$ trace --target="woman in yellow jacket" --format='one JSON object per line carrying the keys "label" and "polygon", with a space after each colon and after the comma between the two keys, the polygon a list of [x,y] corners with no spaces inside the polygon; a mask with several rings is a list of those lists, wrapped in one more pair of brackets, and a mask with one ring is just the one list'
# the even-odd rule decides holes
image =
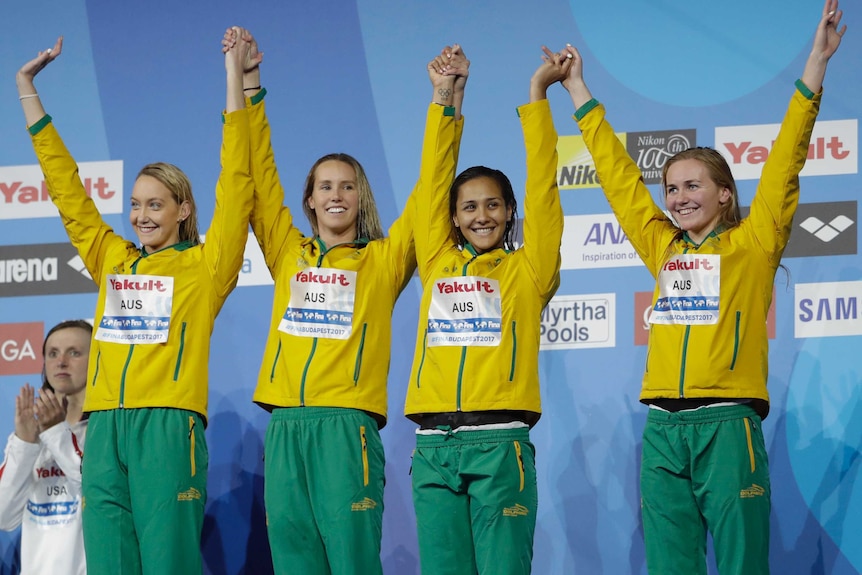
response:
{"label": "woman in yellow jacket", "polygon": [[[386,423],[392,309],[415,269],[413,234],[416,216],[414,195],[384,238],[369,182],[359,162],[347,154],[329,154],[317,160],[308,173],[301,203],[313,233],[306,237],[295,225],[284,198],[273,155],[258,64],[263,56],[254,51],[249,59],[244,83],[251,117],[252,170],[255,186],[252,226],[275,282],[271,322],[254,401],[272,413],[265,439],[265,500],[269,538],[275,572],[320,575],[370,575],[382,573],[380,554],[383,509],[384,453],[378,430]],[[438,105],[460,101],[463,94],[436,90],[428,114],[429,131],[456,130],[455,110]],[[237,40],[229,30],[224,38],[227,47]]]}
{"label": "woman in yellow jacket", "polygon": [[[516,250],[512,240],[518,210],[512,185],[502,172],[482,166],[470,167],[455,178],[454,129],[437,134],[426,131],[417,204],[418,213],[415,236],[419,275],[424,288],[414,362],[406,400],[405,414],[420,425],[411,469],[422,574],[521,574],[530,572],[537,507],[537,491],[534,454],[528,431],[541,417],[538,366],[541,311],[558,288],[563,217],[556,180],[557,137],[546,96],[547,87],[564,78],[571,64],[564,54],[550,54],[533,75],[530,85],[530,103],[518,108],[527,154],[527,171],[523,246]],[[458,74],[448,69],[445,61],[437,59],[428,65],[432,83],[441,75]]]}
{"label": "woman in yellow jacket", "polygon": [[815,35],[814,46],[766,163],[748,217],[741,220],[736,187],[728,164],[716,150],[695,147],[671,157],[663,168],[664,203],[676,226],[653,201],[637,167],[604,117],[604,107],[594,100],[583,79],[581,58],[575,48],[568,47],[575,63],[565,84],[575,107],[575,115],[606,195],[625,233],[656,280],[647,363],[640,400],[651,407],[644,432],[641,474],[641,497],[648,570],[652,573],[706,574],[706,534],[711,532],[720,573],[768,574],[770,482],[761,421],[768,414],[766,314],[771,301],[774,276],[788,240],[799,197],[799,174],[806,160],[810,138],[818,110],[827,62],[839,45],[845,29],[837,30],[842,15],[837,0],[827,0]]}
{"label": "woman in yellow jacket", "polygon": [[249,44],[243,43],[226,55],[228,94],[223,133],[222,170],[216,190],[216,207],[205,245],[200,243],[190,182],[176,166],[160,163],[147,165],[138,173],[131,196],[130,221],[140,241],[140,247],[116,234],[101,217],[80,180],[75,163],[42,106],[33,84],[34,76],[60,55],[62,39],[22,67],[17,76],[19,96],[45,181],[70,238],[99,289],[84,411],[90,413],[83,469],[83,525],[88,574],[142,573],[187,574],[201,573],[200,540],[205,505],[208,456],[203,430],[207,406],[209,345],[215,317],[235,285],[242,262],[253,190],[249,169],[248,118],[242,96],[242,64]]}

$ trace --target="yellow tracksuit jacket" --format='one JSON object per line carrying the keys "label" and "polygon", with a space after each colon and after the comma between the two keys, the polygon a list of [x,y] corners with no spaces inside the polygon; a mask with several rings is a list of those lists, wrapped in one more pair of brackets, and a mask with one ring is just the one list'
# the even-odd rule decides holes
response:
{"label": "yellow tracksuit jacket", "polygon": [[[255,202],[252,217],[252,226],[275,282],[275,290],[269,334],[253,400],[265,408],[308,406],[356,408],[376,414],[382,428],[387,414],[387,381],[390,358],[392,312],[397,298],[410,279],[416,267],[413,231],[416,216],[415,193],[410,196],[402,215],[391,225],[387,238],[371,241],[363,240],[335,246],[324,246],[317,237],[306,237],[294,226],[289,209],[283,205],[284,193],[277,173],[270,140],[262,92],[249,101],[252,130],[252,171],[255,183]],[[334,268],[357,272],[352,331],[348,340],[293,335],[280,331],[278,327],[290,300],[291,278],[298,273],[319,267]],[[435,132],[454,128],[453,120],[432,106],[429,112],[429,129]]]}
{"label": "yellow tracksuit jacket", "polygon": [[[541,312],[559,286],[560,249],[563,227],[563,215],[556,179],[557,157],[557,136],[547,99],[519,107],[527,157],[527,177],[524,207],[524,241],[522,247],[513,252],[496,249],[477,256],[470,245],[461,250],[450,239],[451,221],[448,210],[449,188],[454,178],[457,160],[453,150],[454,130],[438,131],[426,130],[417,203],[419,214],[429,214],[427,218],[418,217],[416,224],[416,253],[423,293],[414,361],[406,401],[405,414],[416,420],[420,414],[462,411],[523,410],[530,413],[529,423],[535,424],[541,413],[538,368]],[[436,280],[454,276],[482,276],[499,281],[502,311],[502,337],[499,346],[427,346],[429,305]]]}
{"label": "yellow tracksuit jacket", "polygon": [[[799,197],[799,174],[806,160],[810,138],[819,108],[820,95],[812,94],[799,83],[800,89],[792,97],[779,134],[765,163],[749,215],[736,227],[712,234],[699,245],[694,245],[667,217],[653,201],[638,169],[606,120],[604,107],[592,101],[576,112],[576,119],[595,164],[603,189],[622,228],[652,274],[656,278],[669,257],[679,254],[714,254],[720,256],[720,309],[718,323],[710,325],[651,325],[647,363],[640,399],[645,403],[658,398],[748,398],[763,418],[767,415],[769,398],[767,390],[768,354],[766,319],[772,296],[774,277],[789,236]],[[658,285],[653,298],[654,305],[658,295]]]}
{"label": "yellow tracksuit jacket", "polygon": [[79,177],[76,164],[47,116],[30,128],[33,144],[52,198],[59,211],[71,241],[78,251],[88,271],[100,288],[94,319],[97,328],[102,318],[105,306],[107,275],[115,274],[171,276],[175,280],[168,342],[159,344],[124,344],[93,340],[89,359],[88,382],[84,411],[89,412],[119,408],[167,407],[189,410],[207,416],[209,346],[215,318],[236,282],[242,264],[254,187],[249,173],[248,116],[246,109],[225,115],[221,158],[223,168],[216,189],[216,206],[205,244],[192,245],[185,242],[148,254],[114,232],[102,219],[94,203],[87,195]]}

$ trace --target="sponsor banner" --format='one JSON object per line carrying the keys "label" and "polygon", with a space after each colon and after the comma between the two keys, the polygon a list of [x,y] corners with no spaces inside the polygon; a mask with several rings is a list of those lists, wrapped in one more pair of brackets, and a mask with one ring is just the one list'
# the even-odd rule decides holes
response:
{"label": "sponsor banner", "polygon": [[678,153],[696,145],[696,129],[685,129],[683,130],[671,130],[644,132],[629,132],[625,134],[627,152],[635,161],[642,172],[645,184],[654,184],[661,183],[661,177],[663,168],[668,159]]}
{"label": "sponsor banner", "polygon": [[0,246],[0,297],[10,297],[98,292],[98,288],[84,268],[76,250],[70,243],[53,243],[10,246]]}
{"label": "sponsor banner", "polygon": [[612,213],[570,216],[565,217],[561,251],[561,269],[586,269],[640,266],[642,261],[634,249]]}
{"label": "sponsor banner", "polygon": [[[649,291],[643,291],[634,293],[634,346],[641,346],[648,345],[650,326],[649,320],[652,309],[652,304],[653,292]],[[774,339],[776,335],[775,292],[773,287],[773,295],[767,316],[767,335],[769,339]]]}
{"label": "sponsor banner", "polygon": [[788,244],[783,255],[787,257],[795,257],[857,254],[857,201],[839,202],[811,203],[799,204],[794,220],[794,227]]}
{"label": "sponsor banner", "polygon": [[[807,160],[800,175],[805,176],[848,174],[858,173],[858,120],[846,120],[819,121],[815,124],[810,142]],[[780,124],[765,124],[759,125],[715,127],[715,148],[727,159],[736,180],[759,179],[763,165],[779,131]]]}
{"label": "sponsor banner", "polygon": [[44,322],[27,322],[25,323],[12,323],[0,324],[0,376],[7,375],[41,374],[43,362],[41,349],[44,332]]}
{"label": "sponsor banner", "polygon": [[[237,286],[273,285],[274,281],[268,268],[267,268],[264,256],[254,234],[250,232],[248,235],[243,256],[243,263],[238,278]],[[205,234],[201,234],[201,242],[205,242]]]}
{"label": "sponsor banner", "polygon": [[602,294],[566,295],[553,297],[541,314],[540,350],[578,349],[615,347],[615,330],[616,318],[615,293],[606,293]]}
{"label": "sponsor banner", "polygon": [[[558,158],[557,181],[560,190],[591,188],[600,187],[593,160],[587,149],[582,137],[578,135],[565,135],[559,137],[557,146]],[[617,133],[617,137],[623,145],[626,145],[626,134]]]}
{"label": "sponsor banner", "polygon": [[[808,203],[799,204],[793,223],[793,229],[783,257],[804,257],[838,255],[852,255],[857,253],[857,232],[856,228],[857,212],[857,201],[852,201],[838,202]],[[740,208],[743,219],[749,215],[750,207]]]}
{"label": "sponsor banner", "polygon": [[[0,167],[0,220],[58,217],[58,211],[51,200],[39,165]],[[88,195],[92,198],[101,214],[120,214],[123,210],[123,161],[102,161],[100,162],[82,162],[78,164],[80,178]]]}
{"label": "sponsor banner", "polygon": [[795,285],[795,307],[794,337],[801,338],[862,335],[862,318],[860,305],[862,298],[862,280],[851,282],[835,282],[800,284]]}

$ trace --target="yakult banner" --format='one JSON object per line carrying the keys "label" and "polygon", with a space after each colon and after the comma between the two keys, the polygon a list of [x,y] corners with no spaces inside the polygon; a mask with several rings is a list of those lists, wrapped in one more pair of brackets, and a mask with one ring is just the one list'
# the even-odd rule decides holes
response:
{"label": "yakult banner", "polygon": [[[58,212],[51,199],[39,165],[16,166],[0,167],[0,220],[58,217]],[[80,178],[88,194],[95,202],[100,214],[120,214],[123,210],[123,161],[117,161],[83,162],[78,164]]]}
{"label": "yakult banner", "polygon": [[[815,176],[857,173],[858,139],[858,119],[819,121],[815,124],[810,142],[806,164],[801,172],[800,176]],[[760,179],[762,168],[780,128],[780,124],[757,125],[722,127],[715,127],[715,148],[723,155],[730,165],[734,178],[738,180]]]}

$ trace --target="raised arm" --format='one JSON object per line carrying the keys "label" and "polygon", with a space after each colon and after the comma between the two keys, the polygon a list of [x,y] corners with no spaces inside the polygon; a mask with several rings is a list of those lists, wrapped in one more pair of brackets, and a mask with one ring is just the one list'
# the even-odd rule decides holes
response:
{"label": "raised arm", "polygon": [[[453,57],[453,49],[447,46],[427,64],[427,70],[432,86],[432,102],[428,109],[422,151],[419,181],[415,190],[416,212],[415,238],[416,256],[420,277],[424,284],[428,279],[427,274],[436,255],[451,245],[451,226],[448,207],[449,188],[454,178],[457,165],[457,151],[456,140],[460,140],[460,129],[456,130],[455,114],[459,112],[454,108],[456,75],[448,73]],[[455,57],[462,57],[464,61],[459,64],[463,77],[459,99],[459,106],[463,99],[463,92],[470,64],[459,47]]]}
{"label": "raised arm", "polygon": [[63,37],[61,36],[57,40],[53,48],[38,52],[37,57],[25,64],[16,74],[16,81],[19,97],[24,113],[28,128],[34,125],[46,115],[34,83],[35,76],[62,53]]}
{"label": "raised arm", "polygon": [[567,45],[564,51],[571,55],[572,66],[562,84],[569,94],[575,109],[574,117],[582,132],[584,142],[594,162],[603,191],[616,217],[631,243],[652,273],[656,275],[664,248],[676,232],[676,228],[653,200],[649,190],[643,182],[642,173],[606,120],[604,107],[594,99],[583,78],[583,60],[575,47]]}
{"label": "raised arm", "polygon": [[841,19],[844,11],[838,9],[838,0],[826,0],[820,21],[817,26],[811,52],[805,66],[801,79],[805,86],[814,93],[820,93],[827,66],[829,60],[839,47],[841,40],[847,29],[846,24],[839,29]]}
{"label": "raised arm", "polygon": [[[270,126],[267,119],[264,98],[267,92],[262,88],[260,68],[263,58],[255,38],[246,30],[243,35],[250,48],[243,66],[243,92],[248,110],[250,126],[251,170],[254,186],[254,200],[250,219],[253,231],[273,277],[277,277],[277,268],[283,260],[284,249],[303,238],[301,233],[293,224],[291,211],[284,205],[284,191],[278,174],[271,142]],[[227,30],[222,46],[232,46],[238,39],[231,29]]]}
{"label": "raised arm", "polygon": [[[432,105],[454,108],[455,129],[454,152],[454,165],[457,161],[463,124],[461,113],[470,64],[459,44],[450,47],[445,47],[433,62],[439,82],[435,84],[432,80]],[[414,235],[416,231],[418,189],[421,181],[421,174],[401,214],[389,229],[387,247],[390,261],[397,278],[397,286],[399,291],[406,285],[417,266],[417,262]],[[455,78],[450,88],[450,82],[445,77]],[[436,121],[432,121],[435,125],[440,126]],[[422,221],[423,225],[430,222]]]}
{"label": "raised arm", "polygon": [[839,24],[843,13],[838,9],[838,0],[826,0],[815,33],[812,49],[782,122],[781,127],[763,167],[758,187],[751,206],[748,224],[754,227],[754,236],[765,252],[776,264],[787,244],[792,227],[792,220],[798,205],[800,189],[799,176],[807,158],[810,139],[819,109],[823,81],[829,60],[836,51],[846,30],[846,25],[839,30]]}
{"label": "raised arm", "polygon": [[[212,221],[203,249],[216,291],[224,299],[236,284],[248,233],[248,223],[253,197],[253,184],[250,172],[249,121],[242,93],[243,64],[251,48],[248,41],[241,40],[225,51],[226,81],[227,88],[226,109],[224,120],[221,159],[222,170],[216,188],[216,203]],[[239,28],[234,28],[235,33],[241,37],[243,31]]]}
{"label": "raised arm", "polygon": [[[53,48],[39,52],[37,57],[24,64],[15,76],[19,97],[36,154],[42,170],[49,193],[61,216],[69,238],[80,254],[87,269],[96,283],[101,281],[101,270],[105,253],[113,246],[127,244],[124,240],[113,232],[102,219],[93,201],[87,194],[78,174],[78,167],[54,128],[51,117],[46,114],[34,84],[34,77],[61,54],[64,39],[60,36]],[[128,244],[128,249],[133,249],[133,244]]]}
{"label": "raised arm", "polygon": [[544,47],[543,61],[530,79],[530,103],[519,107],[518,113],[522,126],[526,156],[527,171],[523,229],[524,235],[523,248],[525,257],[537,289],[544,299],[549,299],[557,287],[560,264],[560,249],[563,227],[563,214],[556,177],[558,160],[556,147],[558,139],[547,98],[547,90],[552,84],[562,81],[566,76],[572,63],[568,53],[552,53]]}

